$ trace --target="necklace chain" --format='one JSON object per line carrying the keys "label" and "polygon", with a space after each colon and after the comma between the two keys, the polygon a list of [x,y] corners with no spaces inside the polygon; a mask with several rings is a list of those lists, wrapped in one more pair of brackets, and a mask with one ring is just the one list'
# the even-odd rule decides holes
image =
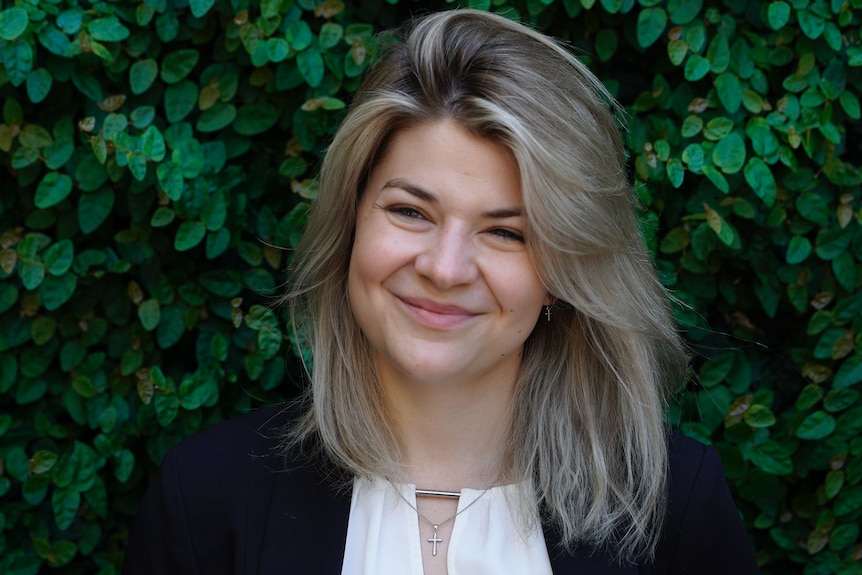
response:
{"label": "necklace chain", "polygon": [[[396,486],[396,491],[405,503],[416,512],[418,516],[432,526],[433,530],[433,536],[426,540],[432,544],[432,556],[436,557],[438,543],[442,543],[444,540],[438,536],[439,527],[453,520],[459,515],[471,507],[489,491],[491,487],[485,488],[474,500],[451,516],[440,522],[435,522],[420,512],[417,506],[412,504],[401,492]],[[428,490],[422,490],[416,489],[417,493]]]}

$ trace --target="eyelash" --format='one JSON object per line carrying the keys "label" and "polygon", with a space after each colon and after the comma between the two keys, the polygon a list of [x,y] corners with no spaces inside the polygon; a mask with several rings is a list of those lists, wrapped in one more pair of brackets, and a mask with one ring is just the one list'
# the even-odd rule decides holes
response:
{"label": "eyelash", "polygon": [[[394,206],[386,209],[387,211],[405,218],[412,219],[426,219],[423,213],[419,210],[413,207],[407,206]],[[512,230],[504,228],[496,228],[489,231],[493,234],[501,239],[508,241],[516,241],[522,243],[526,242],[524,236]]]}
{"label": "eyelash", "polygon": [[417,209],[412,207],[406,206],[397,206],[389,208],[388,207],[388,211],[407,218],[413,219],[424,218],[424,215]]}
{"label": "eyelash", "polygon": [[525,242],[524,236],[512,230],[506,229],[495,229],[491,232],[503,239],[508,240],[517,241],[521,243]]}

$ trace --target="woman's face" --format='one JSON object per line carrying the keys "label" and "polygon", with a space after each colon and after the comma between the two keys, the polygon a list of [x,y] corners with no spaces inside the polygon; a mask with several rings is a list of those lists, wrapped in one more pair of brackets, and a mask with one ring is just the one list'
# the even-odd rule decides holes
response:
{"label": "woman's face", "polygon": [[348,279],[349,297],[353,312],[375,352],[379,376],[385,382],[407,381],[443,385],[515,382],[524,342],[531,332],[548,298],[524,244],[525,223],[518,170],[509,152],[503,146],[471,134],[450,120],[404,128],[392,138],[386,155],[372,171],[360,201]]}

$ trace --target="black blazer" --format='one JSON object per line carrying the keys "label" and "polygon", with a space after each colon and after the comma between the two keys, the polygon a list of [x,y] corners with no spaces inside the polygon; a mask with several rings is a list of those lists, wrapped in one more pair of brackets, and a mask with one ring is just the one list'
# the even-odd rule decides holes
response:
{"label": "black blazer", "polygon": [[[291,421],[287,411],[271,407],[216,426],[171,448],[143,501],[129,543],[122,575],[240,575],[341,574],[350,503],[350,488],[335,489],[333,478],[320,466],[290,463],[271,453],[277,442],[275,430]],[[544,531],[554,574],[589,575],[656,575],[660,574],[725,575],[757,574],[753,550],[729,493],[716,451],[676,434],[670,442],[670,493],[668,514],[654,563],[618,566],[607,554],[583,547],[570,554],[560,550],[551,531]]]}

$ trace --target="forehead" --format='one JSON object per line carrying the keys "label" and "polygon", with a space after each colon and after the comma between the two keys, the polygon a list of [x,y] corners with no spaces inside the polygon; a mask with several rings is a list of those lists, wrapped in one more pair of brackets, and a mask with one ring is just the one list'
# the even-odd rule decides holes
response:
{"label": "forehead", "polygon": [[396,131],[389,137],[370,174],[372,179],[378,179],[384,175],[402,180],[411,177],[442,186],[449,184],[469,187],[470,182],[504,188],[509,192],[514,191],[520,199],[520,173],[515,158],[508,148],[496,140],[474,134],[453,120],[446,119],[409,125]]}

